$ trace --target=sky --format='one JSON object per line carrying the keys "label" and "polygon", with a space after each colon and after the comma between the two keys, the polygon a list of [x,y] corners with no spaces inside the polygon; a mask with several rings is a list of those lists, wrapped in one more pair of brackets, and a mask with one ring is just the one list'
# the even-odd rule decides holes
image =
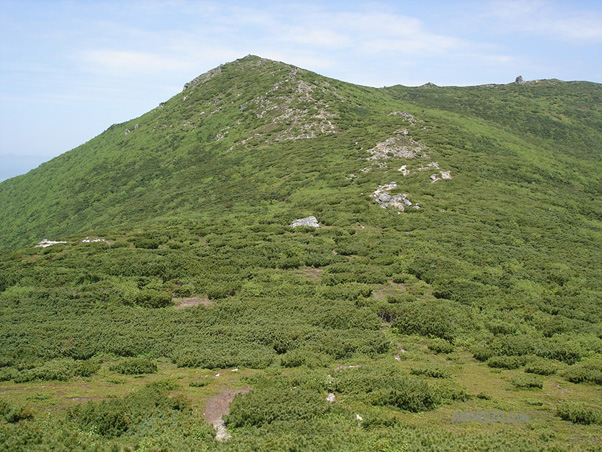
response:
{"label": "sky", "polygon": [[95,137],[114,123],[120,123],[139,116],[181,91],[185,83],[218,65],[252,54],[292,64],[336,79],[375,87],[395,85],[417,86],[426,83],[461,86],[511,82],[520,74],[526,80],[548,78],[602,82],[602,2],[598,0],[446,0],[318,1],[92,0],[0,0],[0,181],[19,175]]}

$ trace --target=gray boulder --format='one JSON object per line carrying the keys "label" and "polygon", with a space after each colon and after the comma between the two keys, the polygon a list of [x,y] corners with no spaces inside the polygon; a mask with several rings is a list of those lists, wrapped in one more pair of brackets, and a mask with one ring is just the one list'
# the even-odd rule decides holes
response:
{"label": "gray boulder", "polygon": [[291,227],[306,226],[310,227],[319,228],[319,224],[317,219],[313,216],[303,218],[294,220],[289,226]]}
{"label": "gray boulder", "polygon": [[391,201],[391,197],[389,194],[385,193],[381,193],[378,197],[378,202],[383,203],[385,203]]}

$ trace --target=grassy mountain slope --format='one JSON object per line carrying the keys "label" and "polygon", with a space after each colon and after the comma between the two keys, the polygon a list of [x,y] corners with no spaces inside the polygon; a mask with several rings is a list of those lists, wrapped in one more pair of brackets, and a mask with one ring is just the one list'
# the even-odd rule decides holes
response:
{"label": "grassy mountain slope", "polygon": [[[450,167],[459,169],[458,176],[476,183],[516,185],[545,181],[546,189],[551,183],[566,196],[587,197],[592,216],[601,213],[596,198],[601,183],[595,167],[600,160],[600,90],[596,84],[549,82],[536,85],[514,85],[467,88],[393,88],[380,90],[360,87],[328,79],[275,62],[249,57],[221,67],[144,116],[112,127],[88,143],[45,164],[25,176],[15,178],[0,185],[0,207],[3,212],[1,246],[36,242],[49,235],[77,233],[96,227],[177,216],[198,217],[208,210],[246,212],[283,200],[295,210],[299,199],[313,198],[313,204],[327,202],[334,192],[345,193],[345,199],[357,201],[359,193],[374,191],[373,184],[390,182],[369,174],[352,183],[344,177],[359,170],[357,160],[365,157],[365,151],[407,125],[406,117],[389,115],[394,111],[408,111],[434,127],[414,127],[410,135],[430,147],[434,161],[440,155]],[[412,180],[404,181],[412,189]]]}
{"label": "grassy mountain slope", "polygon": [[[601,157],[602,143],[602,90],[598,84],[549,81],[464,88],[418,87],[367,88],[344,83],[273,61],[248,56],[198,77],[169,101],[137,119],[110,128],[100,136],[23,176],[0,183],[2,259],[0,263],[0,392],[0,450],[90,449],[177,450],[509,450],[597,450],[602,419],[602,251]],[[202,418],[209,397],[248,385],[252,392],[237,396],[225,421],[232,440],[220,444]],[[458,422],[456,413],[473,411],[517,415],[512,422]],[[289,228],[292,219],[316,215],[321,228]],[[68,242],[44,248],[32,247],[43,238]],[[99,242],[82,242],[86,236],[103,238]]]}

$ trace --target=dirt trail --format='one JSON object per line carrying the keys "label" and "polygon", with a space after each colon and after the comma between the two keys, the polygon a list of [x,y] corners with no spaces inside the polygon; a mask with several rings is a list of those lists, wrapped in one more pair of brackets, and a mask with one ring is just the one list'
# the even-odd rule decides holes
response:
{"label": "dirt trail", "polygon": [[216,436],[216,440],[221,441],[229,439],[230,435],[228,434],[222,418],[224,415],[228,414],[230,405],[234,398],[238,394],[243,394],[253,389],[249,386],[238,389],[224,391],[210,398],[207,402],[204,414],[206,421],[210,424],[212,424],[217,431]]}
{"label": "dirt trail", "polygon": [[177,298],[173,300],[176,302],[176,309],[183,309],[200,305],[208,306],[213,306],[216,302],[211,301],[206,297],[192,297],[188,298]]}

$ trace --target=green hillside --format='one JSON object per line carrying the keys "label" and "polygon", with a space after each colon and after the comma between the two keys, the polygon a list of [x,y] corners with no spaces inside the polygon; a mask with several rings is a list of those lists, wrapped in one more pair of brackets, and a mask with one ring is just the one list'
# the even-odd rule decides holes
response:
{"label": "green hillside", "polygon": [[[0,183],[0,450],[316,450],[422,450],[599,451],[602,409],[602,87],[594,83],[550,80],[463,88],[438,86],[369,88],[334,80],[282,63],[250,56],[216,68],[186,84],[182,92],[139,118],[113,126],[99,136],[22,176]],[[223,420],[231,439],[216,442],[212,409],[242,388]],[[289,226],[295,219],[315,216],[320,228]],[[492,413],[506,413],[506,421],[491,421]],[[60,242],[48,247],[35,247],[43,239]],[[475,413],[489,413],[489,420],[475,419]]]}

